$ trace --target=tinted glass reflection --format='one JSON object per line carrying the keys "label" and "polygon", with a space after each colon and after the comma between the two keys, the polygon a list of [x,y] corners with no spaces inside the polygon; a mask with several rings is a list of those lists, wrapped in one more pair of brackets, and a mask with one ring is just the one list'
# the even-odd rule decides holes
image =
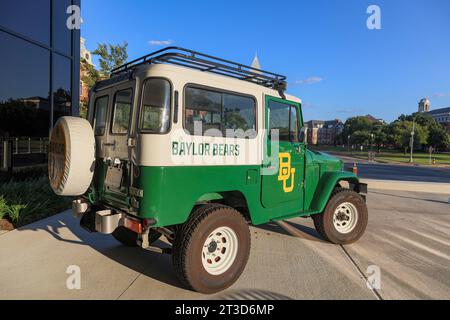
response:
{"label": "tinted glass reflection", "polygon": [[50,0],[0,0],[0,26],[4,27],[37,41],[41,42],[46,45],[50,46]]}
{"label": "tinted glass reflection", "polygon": [[57,119],[62,116],[66,116],[71,114],[71,60],[62,56],[58,54],[53,54],[53,89],[54,111],[54,121],[56,122]]}
{"label": "tinted glass reflection", "polygon": [[49,133],[49,118],[50,104],[48,99],[50,88],[50,55],[48,51],[39,47],[0,31],[0,42],[3,48],[8,48],[8,50],[0,50],[0,136],[21,137],[47,137]]}
{"label": "tinted glass reflection", "polygon": [[67,20],[69,16],[67,13],[67,8],[72,5],[72,0],[58,0],[53,2],[53,45],[54,49],[58,50],[68,55],[71,55],[71,30],[67,28]]}

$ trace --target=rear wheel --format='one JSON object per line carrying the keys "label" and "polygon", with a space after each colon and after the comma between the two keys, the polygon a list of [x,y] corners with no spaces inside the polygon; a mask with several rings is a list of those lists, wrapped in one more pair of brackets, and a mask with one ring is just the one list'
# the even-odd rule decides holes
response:
{"label": "rear wheel", "polygon": [[[124,245],[130,247],[135,247],[137,246],[138,234],[129,229],[122,226],[116,229],[112,234],[113,237]],[[150,244],[156,241],[160,238],[161,234],[159,232],[152,230],[150,230],[149,239]]]}
{"label": "rear wheel", "polygon": [[202,206],[195,210],[189,221],[185,223],[176,235],[173,247],[173,265],[177,276],[184,285],[196,291],[209,294],[221,291],[231,286],[239,277],[245,268],[249,257],[251,242],[250,234],[247,222],[243,216],[236,210],[226,206],[214,204]]}
{"label": "rear wheel", "polygon": [[349,244],[358,241],[364,233],[368,222],[368,212],[366,204],[363,198],[357,193],[349,189],[337,188],[332,194],[324,212],[313,216],[315,227],[318,233],[326,240],[336,244]]}

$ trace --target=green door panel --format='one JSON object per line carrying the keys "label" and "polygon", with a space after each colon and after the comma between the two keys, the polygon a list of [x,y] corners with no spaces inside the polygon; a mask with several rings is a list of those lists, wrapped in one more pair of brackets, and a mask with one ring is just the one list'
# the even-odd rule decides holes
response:
{"label": "green door panel", "polygon": [[[305,146],[298,142],[298,132],[302,126],[300,104],[284,100],[279,98],[267,96],[266,101],[265,115],[267,130],[265,149],[264,168],[272,174],[264,174],[262,178],[261,201],[263,207],[273,209],[271,217],[273,219],[303,211],[305,158]],[[279,135],[278,148],[276,144],[277,140],[274,135],[272,129],[279,130]]]}

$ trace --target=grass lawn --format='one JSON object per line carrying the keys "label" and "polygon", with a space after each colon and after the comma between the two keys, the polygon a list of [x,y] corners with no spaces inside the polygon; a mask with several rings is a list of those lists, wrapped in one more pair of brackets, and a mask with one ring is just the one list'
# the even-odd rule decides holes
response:
{"label": "grass lawn", "polygon": [[[394,163],[410,163],[410,154],[405,155],[403,152],[395,151],[382,151],[381,153],[377,154],[375,159],[379,162]],[[349,156],[355,158],[367,160],[368,158],[368,151],[354,151],[349,153],[346,149],[341,147],[327,146],[320,146],[318,147],[310,147],[314,150],[333,153],[345,156]],[[415,152],[413,156],[414,163],[422,165],[430,165],[429,154],[425,153]],[[450,165],[450,153],[440,153],[438,154],[433,154],[431,159],[435,159],[437,165]]]}

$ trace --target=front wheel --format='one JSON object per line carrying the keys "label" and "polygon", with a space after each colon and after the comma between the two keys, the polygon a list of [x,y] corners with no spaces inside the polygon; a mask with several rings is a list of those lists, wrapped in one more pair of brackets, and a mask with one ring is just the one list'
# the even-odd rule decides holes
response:
{"label": "front wheel", "polygon": [[247,222],[239,212],[227,206],[214,204],[202,206],[196,209],[188,221],[184,224],[176,235],[173,247],[173,265],[178,278],[185,286],[199,292],[209,294],[221,291],[232,285],[242,273],[248,261],[251,243],[251,238]]}
{"label": "front wheel", "polygon": [[332,194],[324,212],[313,216],[315,227],[318,233],[326,240],[340,245],[353,243],[360,239],[364,233],[368,222],[368,212],[366,204],[363,198],[357,193],[349,189],[337,188]]}

